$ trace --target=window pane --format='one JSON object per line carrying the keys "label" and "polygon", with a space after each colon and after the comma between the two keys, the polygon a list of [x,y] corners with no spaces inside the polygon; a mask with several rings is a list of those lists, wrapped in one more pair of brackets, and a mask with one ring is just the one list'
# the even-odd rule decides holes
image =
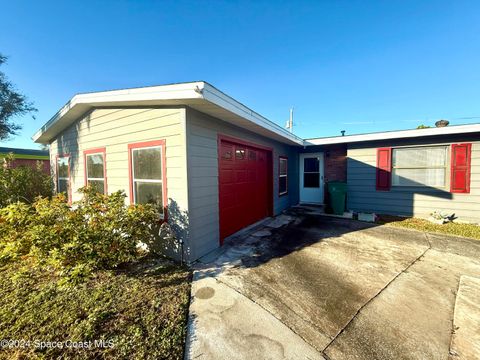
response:
{"label": "window pane", "polygon": [[232,151],[233,150],[229,149],[223,152],[222,158],[227,160],[231,160],[232,158]]}
{"label": "window pane", "polygon": [[287,160],[285,159],[280,159],[280,163],[279,164],[280,168],[279,171],[280,175],[286,175],[287,173]]}
{"label": "window pane", "polygon": [[87,155],[87,177],[90,178],[104,178],[104,163],[103,154],[94,154],[92,155]]}
{"label": "window pane", "polygon": [[68,180],[66,179],[59,179],[58,182],[58,187],[57,191],[58,193],[62,193],[62,192],[68,195]]}
{"label": "window pane", "polygon": [[319,159],[315,157],[316,158],[305,158],[304,161],[304,172],[319,172]]}
{"label": "window pane", "polygon": [[96,190],[96,192],[103,194],[104,194],[104,180],[88,180],[88,185],[92,188]]}
{"label": "window pane", "polygon": [[68,176],[68,158],[66,157],[62,157],[64,158],[58,158],[58,172],[57,176],[60,177],[67,178]]}
{"label": "window pane", "polygon": [[393,149],[393,166],[396,167],[441,167],[445,166],[446,162],[446,148],[443,146],[439,147],[423,147],[399,149]]}
{"label": "window pane", "polygon": [[281,194],[286,192],[287,190],[287,177],[280,177],[279,180],[279,193]]}
{"label": "window pane", "polygon": [[133,149],[133,156],[134,178],[137,179],[150,179],[161,180],[162,178],[161,148],[159,146],[158,148],[138,149]]}
{"label": "window pane", "polygon": [[149,203],[158,205],[158,209],[163,212],[162,187],[162,183],[156,183],[136,181],[134,187],[135,195],[135,199],[137,204],[142,204]]}
{"label": "window pane", "polygon": [[440,187],[445,186],[445,169],[441,168],[439,169],[393,169],[392,176],[392,184],[398,186],[436,186]]}
{"label": "window pane", "polygon": [[241,160],[245,159],[245,149],[241,149],[237,148],[235,151],[235,156],[237,160]]}
{"label": "window pane", "polygon": [[307,188],[318,188],[320,184],[320,174],[318,173],[304,173],[304,187]]}

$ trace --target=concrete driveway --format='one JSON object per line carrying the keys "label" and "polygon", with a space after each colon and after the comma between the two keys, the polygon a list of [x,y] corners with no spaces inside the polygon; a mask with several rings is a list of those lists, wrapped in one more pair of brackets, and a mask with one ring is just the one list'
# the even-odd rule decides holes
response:
{"label": "concrete driveway", "polygon": [[480,241],[437,235],[322,216],[298,208],[266,224],[254,233],[234,239],[218,253],[204,259],[196,267],[193,284],[186,358],[207,359],[480,359]]}

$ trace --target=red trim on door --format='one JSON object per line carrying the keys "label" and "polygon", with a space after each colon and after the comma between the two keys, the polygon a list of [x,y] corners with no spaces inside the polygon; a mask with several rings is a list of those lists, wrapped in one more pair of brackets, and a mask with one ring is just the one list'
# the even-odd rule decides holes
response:
{"label": "red trim on door", "polygon": [[466,143],[462,144],[451,144],[451,187],[450,191],[453,193],[470,193],[471,162],[471,143]]}
{"label": "red trim on door", "polygon": [[68,172],[68,187],[67,198],[68,204],[72,205],[72,188],[70,159],[70,154],[68,153],[66,154],[56,154],[55,161],[56,181],[56,191],[58,194],[58,180],[59,182],[58,173],[58,159],[61,158],[67,158]]}
{"label": "red trim on door", "polygon": [[133,187],[132,160],[132,149],[142,148],[149,147],[161,146],[162,156],[162,196],[164,212],[164,221],[167,221],[168,217],[168,213],[167,209],[168,203],[167,191],[166,158],[166,140],[162,139],[162,140],[149,141],[145,142],[140,142],[128,144],[128,162],[129,184],[129,192],[130,204],[134,204]]}
{"label": "red trim on door", "polygon": [[[279,182],[278,180],[279,185],[278,194],[279,196],[283,196],[288,194],[288,157],[285,155],[281,155],[280,157],[279,155],[278,170],[278,176]],[[281,160],[286,160],[286,192],[282,193],[280,193],[280,166]]]}
{"label": "red trim on door", "polygon": [[391,186],[391,162],[392,152],[391,148],[387,147],[385,148],[378,148],[377,151],[376,181],[376,191],[389,191]]}
{"label": "red trim on door", "polygon": [[86,186],[88,185],[87,180],[87,155],[103,153],[104,170],[104,193],[108,195],[107,174],[107,170],[106,151],[106,147],[101,147],[103,148],[99,148],[84,150],[84,185]]}
{"label": "red trim on door", "polygon": [[221,134],[218,134],[218,144],[222,141],[224,141],[236,143],[242,145],[253,147],[259,149],[268,151],[273,152],[273,148],[271,147],[266,146],[247,141],[233,137]]}

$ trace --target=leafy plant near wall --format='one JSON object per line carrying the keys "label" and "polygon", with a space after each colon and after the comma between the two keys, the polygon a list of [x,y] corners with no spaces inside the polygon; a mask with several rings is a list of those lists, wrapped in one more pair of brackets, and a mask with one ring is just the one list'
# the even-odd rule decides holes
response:
{"label": "leafy plant near wall", "polygon": [[125,205],[125,194],[121,191],[108,195],[100,194],[89,188],[82,188],[83,198],[69,207],[63,194],[59,194],[50,199],[39,197],[32,205],[18,202],[0,209],[0,262],[27,261],[28,265],[54,269],[65,282],[76,282],[87,276],[94,270],[114,268],[123,263],[138,259],[142,254],[139,245],[153,243],[152,225],[159,218],[152,205]]}
{"label": "leafy plant near wall", "polygon": [[14,158],[13,154],[9,154],[8,156],[0,161],[0,207],[17,202],[32,203],[38,195],[39,196],[50,198],[52,195],[52,189],[53,187],[52,178],[42,170],[42,166],[39,162],[36,169],[28,166],[21,166],[14,168],[10,167]]}

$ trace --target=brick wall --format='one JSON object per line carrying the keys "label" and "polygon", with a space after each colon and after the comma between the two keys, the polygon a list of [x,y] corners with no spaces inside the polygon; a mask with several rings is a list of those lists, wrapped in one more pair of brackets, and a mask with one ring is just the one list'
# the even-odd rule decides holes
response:
{"label": "brick wall", "polygon": [[325,182],[332,181],[347,181],[347,152],[346,145],[336,145],[324,149],[325,163]]}

